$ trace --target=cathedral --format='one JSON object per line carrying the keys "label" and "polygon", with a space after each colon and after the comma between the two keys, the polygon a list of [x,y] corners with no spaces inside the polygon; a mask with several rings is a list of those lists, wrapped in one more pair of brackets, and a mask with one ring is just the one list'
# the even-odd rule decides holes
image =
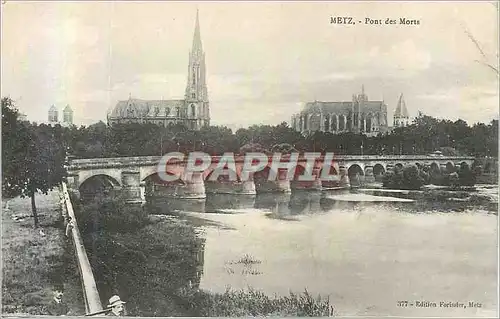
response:
{"label": "cathedral", "polygon": [[188,129],[197,130],[205,126],[210,126],[210,113],[206,81],[205,53],[203,51],[200,30],[198,11],[197,10],[192,48],[189,57],[187,84],[185,92],[185,98],[181,100],[150,100],[136,99],[129,96],[128,100],[119,101],[112,111],[108,115],[108,124],[111,125],[119,123],[154,123],[161,126],[166,126],[179,123],[185,125]]}
{"label": "cathedral", "polygon": [[302,111],[292,117],[292,128],[302,133],[308,132],[319,131],[335,133],[347,132],[362,133],[368,136],[375,136],[379,133],[385,133],[389,131],[387,116],[387,105],[382,101],[377,101],[369,100],[364,91],[364,86],[362,86],[361,93],[352,96],[352,101],[343,101],[327,102],[317,101],[307,103]]}

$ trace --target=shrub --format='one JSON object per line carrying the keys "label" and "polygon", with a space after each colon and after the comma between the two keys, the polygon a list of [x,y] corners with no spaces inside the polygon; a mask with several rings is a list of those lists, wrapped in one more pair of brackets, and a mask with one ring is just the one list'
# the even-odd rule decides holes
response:
{"label": "shrub", "polygon": [[94,202],[81,207],[75,211],[80,231],[84,233],[89,233],[101,231],[112,232],[130,232],[141,228],[150,223],[147,211],[140,207],[127,205],[123,199],[119,197],[113,197],[109,198],[101,198]]}
{"label": "shrub", "polygon": [[210,317],[261,316],[334,316],[334,309],[328,298],[323,298],[320,296],[313,298],[307,290],[300,294],[291,293],[287,296],[281,296],[270,297],[259,291],[251,289],[247,291],[241,290],[232,290],[228,289],[223,293],[209,293],[201,291],[197,291],[186,298],[193,308],[197,309],[197,315]]}
{"label": "shrub", "polygon": [[464,164],[462,164],[458,172],[458,177],[460,185],[465,186],[473,186],[476,182],[476,174],[470,169],[468,165]]}
{"label": "shrub", "polygon": [[387,188],[402,189],[420,189],[422,185],[424,185],[426,173],[422,173],[417,166],[414,165],[404,166],[403,170],[397,167],[396,166],[393,172],[388,172],[384,175],[383,182],[383,186]]}

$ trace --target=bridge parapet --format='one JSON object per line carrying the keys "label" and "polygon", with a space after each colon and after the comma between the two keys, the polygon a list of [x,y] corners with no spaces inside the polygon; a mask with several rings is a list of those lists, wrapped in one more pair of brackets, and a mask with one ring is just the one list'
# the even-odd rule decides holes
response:
{"label": "bridge parapet", "polygon": [[[135,167],[157,165],[162,157],[158,156],[145,156],[143,157],[127,157],[105,158],[79,159],[74,159],[70,161],[69,170],[75,170],[93,168]],[[437,156],[415,155],[334,155],[333,160],[341,162],[362,161],[401,161],[405,162],[412,161],[440,161],[438,162],[449,161],[455,162],[464,161],[473,161],[477,158],[470,156]],[[168,164],[183,164],[187,163],[187,155],[183,160],[171,159]],[[244,155],[234,155],[234,163],[244,163]],[[212,163],[218,163],[222,156],[212,156]],[[299,156],[298,162],[305,162],[306,160],[303,156]],[[289,158],[289,154],[284,154],[282,157],[283,161]],[[322,157],[318,159],[320,161],[325,157]]]}

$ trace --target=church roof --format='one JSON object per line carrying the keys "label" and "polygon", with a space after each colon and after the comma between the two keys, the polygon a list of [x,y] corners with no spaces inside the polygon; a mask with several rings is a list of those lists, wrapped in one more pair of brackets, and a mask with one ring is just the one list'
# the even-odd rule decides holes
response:
{"label": "church roof", "polygon": [[[304,109],[304,112],[318,112],[327,113],[346,114],[352,111],[353,102],[349,101],[325,102],[319,101],[307,103]],[[362,111],[367,112],[384,111],[383,106],[385,105],[383,101],[365,101],[364,106]]]}
{"label": "church roof", "polygon": [[395,113],[394,112],[394,117],[409,117],[408,111],[406,107],[406,104],[403,97],[403,94],[401,94],[399,99]]}
{"label": "church roof", "polygon": [[55,105],[52,105],[49,110],[51,112],[57,112],[57,107],[56,109]]}
{"label": "church roof", "polygon": [[69,107],[69,103],[68,106],[67,104],[63,111],[66,112],[72,112],[72,110],[70,106]]}
{"label": "church roof", "polygon": [[[182,107],[184,104],[184,100],[150,100],[131,99],[119,101],[115,107],[110,114],[110,117],[146,117],[150,116],[154,117],[163,116],[167,116],[174,113],[176,107]],[[158,113],[156,113],[156,108],[158,108]]]}

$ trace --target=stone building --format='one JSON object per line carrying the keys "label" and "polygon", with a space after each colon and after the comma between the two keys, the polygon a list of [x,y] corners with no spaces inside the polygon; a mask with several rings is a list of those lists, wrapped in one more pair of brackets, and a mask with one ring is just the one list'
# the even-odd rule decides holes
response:
{"label": "stone building", "polygon": [[135,99],[130,96],[128,100],[119,101],[112,111],[108,115],[108,124],[112,125],[119,123],[153,123],[163,126],[178,123],[183,124],[190,129],[199,130],[201,127],[210,125],[210,113],[206,79],[206,75],[205,54],[202,46],[198,13],[197,11],[192,48],[189,58],[187,84],[184,99],[180,100],[151,100]]}
{"label": "stone building", "polygon": [[59,122],[58,117],[58,109],[54,106],[56,105],[52,105],[49,110],[48,113],[48,123],[51,124],[55,124]]}
{"label": "stone building", "polygon": [[67,123],[68,125],[72,125],[73,123],[73,111],[68,104],[64,109],[63,112],[63,123]]}
{"label": "stone building", "polygon": [[396,127],[403,127],[408,126],[411,124],[408,111],[403,96],[403,94],[401,94],[398,101],[397,107],[394,113],[393,118],[393,126]]}
{"label": "stone building", "polygon": [[52,125],[56,125],[58,124],[62,126],[67,127],[73,125],[73,111],[69,105],[69,103],[63,110],[63,118],[61,122],[59,119],[59,112],[56,106],[54,105],[51,106],[48,112],[48,124]]}
{"label": "stone building", "polygon": [[364,86],[362,86],[361,93],[357,95],[352,95],[352,101],[344,101],[324,102],[322,101],[308,102],[302,111],[292,117],[292,128],[302,133],[318,131],[337,133],[346,132],[363,133],[369,136],[373,136],[379,133],[384,133],[388,131],[387,112],[387,105],[382,101],[377,101],[369,100],[364,91]]}

